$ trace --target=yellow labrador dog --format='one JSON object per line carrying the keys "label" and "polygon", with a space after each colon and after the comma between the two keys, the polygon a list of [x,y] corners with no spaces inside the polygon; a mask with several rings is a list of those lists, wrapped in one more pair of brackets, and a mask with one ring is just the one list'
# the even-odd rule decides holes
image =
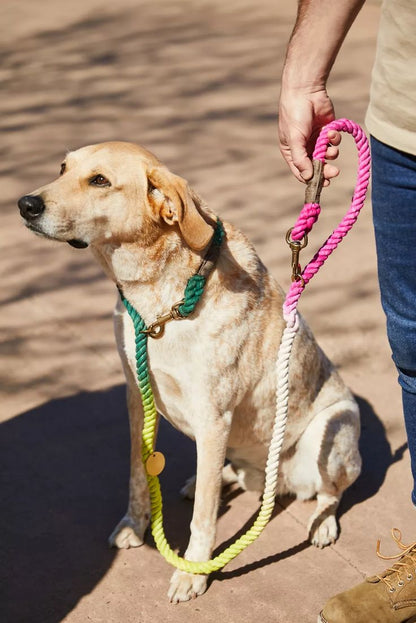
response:
{"label": "yellow labrador dog", "polygon": [[[276,386],[275,363],[284,324],[282,317],[283,292],[265,268],[246,236],[225,222],[226,237],[199,304],[189,318],[168,323],[162,339],[148,339],[150,370],[158,411],[177,428],[197,442],[197,476],[185,485],[183,492],[194,500],[191,534],[185,557],[200,562],[210,559],[215,542],[217,513],[222,483],[238,482],[241,488],[262,491],[265,465],[275,412]],[[213,235],[214,216],[181,178],[173,174],[145,149],[129,143],[111,142],[84,147],[67,155],[58,179],[19,199],[19,209],[27,227],[41,236],[80,247],[89,247],[108,275],[139,312],[148,326],[183,298],[185,285],[202,263]],[[356,402],[315,340],[302,318],[291,358],[289,415],[281,457],[278,491],[306,499],[317,497],[317,504],[309,525],[311,542],[320,547],[333,542],[338,534],[335,512],[343,492],[359,475],[361,464],[358,448],[359,414]],[[127,381],[128,406],[132,436],[130,494],[127,512],[110,536],[110,543],[120,548],[141,546],[149,518],[149,495],[139,450],[143,414],[135,376],[135,341],[132,323],[119,300],[115,312],[115,334]],[[207,577],[174,571],[168,595],[172,602],[185,601],[206,591]]]}

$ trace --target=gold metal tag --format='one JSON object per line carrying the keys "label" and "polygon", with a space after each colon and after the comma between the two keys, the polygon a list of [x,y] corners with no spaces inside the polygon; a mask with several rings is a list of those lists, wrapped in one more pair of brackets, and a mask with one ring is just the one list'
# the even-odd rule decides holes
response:
{"label": "gold metal tag", "polygon": [[149,475],[154,476],[158,476],[163,470],[165,466],[165,459],[164,455],[160,452],[153,452],[147,459],[145,465],[146,470]]}

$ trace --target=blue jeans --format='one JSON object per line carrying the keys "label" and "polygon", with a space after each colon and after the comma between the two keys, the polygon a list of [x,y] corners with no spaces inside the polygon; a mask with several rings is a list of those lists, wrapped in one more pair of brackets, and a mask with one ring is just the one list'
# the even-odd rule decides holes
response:
{"label": "blue jeans", "polygon": [[416,506],[416,156],[399,151],[371,137],[372,165],[372,200],[378,264],[378,271],[382,305],[387,318],[387,331],[393,359],[399,374],[399,382],[402,388],[402,399],[414,485],[412,493],[412,501]]}

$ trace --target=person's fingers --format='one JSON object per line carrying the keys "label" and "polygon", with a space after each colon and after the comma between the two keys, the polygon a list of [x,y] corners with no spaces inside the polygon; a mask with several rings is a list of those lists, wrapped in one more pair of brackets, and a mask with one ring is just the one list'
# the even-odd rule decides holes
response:
{"label": "person's fingers", "polygon": [[306,182],[304,178],[301,175],[299,171],[294,165],[292,162],[287,162],[288,165],[292,173],[298,181],[299,181],[305,184]]}
{"label": "person's fingers", "polygon": [[[308,157],[306,151],[300,148],[292,147],[291,151],[287,146],[281,146],[281,151],[293,175],[300,181],[305,183],[311,179],[313,174],[313,167],[311,161]],[[328,186],[331,179],[339,175],[339,168],[326,162],[323,169],[324,181],[324,186]]]}
{"label": "person's fingers", "polygon": [[312,163],[308,156],[302,135],[301,133],[286,135],[280,127],[280,150],[282,155],[296,179],[304,183],[312,177],[313,171]]}
{"label": "person's fingers", "polygon": [[305,146],[302,142],[298,140],[299,141],[292,141],[291,152],[291,157],[293,165],[296,169],[300,175],[303,181],[307,181],[312,178],[313,172],[313,168],[311,160],[308,156]]}
{"label": "person's fingers", "polygon": [[[300,124],[298,119],[291,119],[284,107],[280,109],[279,124],[280,150],[292,173],[299,181],[307,182],[313,177],[313,169],[312,160],[309,154],[313,153],[316,137],[319,132],[320,127],[313,128],[308,117],[306,125],[303,118]],[[328,144],[325,157],[327,161],[335,160],[339,154],[338,146],[341,141],[341,134],[335,130],[329,130],[327,134],[328,140]],[[331,179],[339,174],[339,169],[336,167],[327,163],[324,168],[324,186],[328,185]],[[333,112],[328,116],[333,116]],[[305,111],[309,114],[310,110]]]}
{"label": "person's fingers", "polygon": [[339,154],[338,146],[341,142],[342,136],[340,132],[334,130],[330,130],[327,135],[328,139],[328,145],[326,153],[326,159],[333,160],[337,158]]}
{"label": "person's fingers", "polygon": [[[329,186],[331,180],[339,175],[339,169],[331,164],[325,163],[323,170],[324,179],[323,186],[325,187]],[[301,173],[297,166],[293,163],[291,159],[285,158],[288,165],[292,173],[298,181],[305,183],[311,179],[313,171],[312,165],[308,179],[304,178]]]}
{"label": "person's fingers", "polygon": [[291,172],[295,177],[298,181],[305,183],[305,181],[302,177],[300,173],[293,163],[291,157],[290,149],[286,146],[284,145],[280,145],[280,150]]}
{"label": "person's fingers", "polygon": [[326,163],[323,170],[324,178],[329,181],[333,178],[338,176],[340,171],[337,167],[331,164]]}
{"label": "person's fingers", "polygon": [[328,160],[334,160],[338,157],[339,153],[339,151],[338,147],[337,147],[330,145],[327,149],[325,157]]}
{"label": "person's fingers", "polygon": [[328,142],[332,145],[336,146],[340,144],[342,137],[341,133],[335,130],[329,130],[327,135],[328,139]]}

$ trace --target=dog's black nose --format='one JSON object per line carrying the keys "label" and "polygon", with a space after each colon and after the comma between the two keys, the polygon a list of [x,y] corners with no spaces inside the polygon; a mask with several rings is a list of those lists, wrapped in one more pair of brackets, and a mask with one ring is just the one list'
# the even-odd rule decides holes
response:
{"label": "dog's black nose", "polygon": [[41,196],[26,195],[22,197],[18,200],[18,205],[20,212],[21,216],[28,220],[34,219],[35,218],[42,214],[45,209],[45,205],[43,200]]}

